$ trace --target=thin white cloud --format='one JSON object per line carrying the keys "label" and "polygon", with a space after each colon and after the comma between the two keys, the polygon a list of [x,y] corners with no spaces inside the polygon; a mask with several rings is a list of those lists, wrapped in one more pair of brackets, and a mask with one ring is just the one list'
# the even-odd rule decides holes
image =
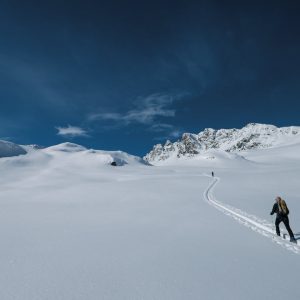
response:
{"label": "thin white cloud", "polygon": [[159,117],[175,117],[175,110],[170,108],[170,106],[176,98],[172,96],[163,94],[153,94],[143,98],[139,98],[136,103],[136,107],[135,108],[124,113],[107,112],[92,114],[88,117],[88,121],[107,120],[118,122],[127,125],[134,123],[147,124],[152,124]]}
{"label": "thin white cloud", "polygon": [[171,139],[172,140],[177,139],[182,135],[183,131],[180,129],[170,124],[160,123],[156,123],[158,124],[153,124],[149,130],[155,132],[160,133],[160,136],[154,138],[154,140],[167,140]]}
{"label": "thin white cloud", "polygon": [[106,120],[114,120],[116,121],[123,118],[123,116],[121,114],[117,113],[112,113],[106,112],[108,113],[98,113],[89,115],[88,118],[89,121]]}
{"label": "thin white cloud", "polygon": [[174,129],[174,126],[170,124],[160,123],[156,123],[151,126],[150,130],[156,132],[162,132],[169,131]]}
{"label": "thin white cloud", "polygon": [[57,89],[53,88],[53,83],[56,82],[59,75],[55,72],[45,68],[37,65],[33,62],[16,59],[6,55],[0,54],[0,67],[4,70],[6,74],[10,79],[15,81],[17,85],[26,87],[30,87],[30,89],[35,95],[39,96],[39,105],[49,104],[55,106],[61,107],[66,105],[67,101],[63,95]]}
{"label": "thin white cloud", "polygon": [[58,135],[71,138],[78,137],[86,137],[88,136],[87,131],[79,127],[73,126],[68,125],[67,127],[56,127],[56,128],[58,131],[57,135]]}
{"label": "thin white cloud", "polygon": [[167,140],[172,140],[176,139],[175,140],[179,138],[183,133],[184,132],[180,130],[176,130],[176,129],[170,132],[165,135],[152,138],[154,139],[152,140],[159,141],[163,141],[165,142]]}
{"label": "thin white cloud", "polygon": [[172,138],[178,138],[184,133],[180,130],[175,130],[177,129],[174,130],[169,133],[169,137]]}

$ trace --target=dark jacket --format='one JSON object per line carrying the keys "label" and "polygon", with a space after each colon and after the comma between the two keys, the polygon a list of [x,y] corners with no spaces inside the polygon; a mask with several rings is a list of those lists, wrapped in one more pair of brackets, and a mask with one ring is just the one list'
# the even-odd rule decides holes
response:
{"label": "dark jacket", "polygon": [[287,217],[288,213],[289,215],[289,210],[287,210],[287,214],[282,214],[279,210],[278,203],[276,202],[273,206],[273,208],[270,214],[271,215],[273,215],[275,212],[277,215],[277,217]]}

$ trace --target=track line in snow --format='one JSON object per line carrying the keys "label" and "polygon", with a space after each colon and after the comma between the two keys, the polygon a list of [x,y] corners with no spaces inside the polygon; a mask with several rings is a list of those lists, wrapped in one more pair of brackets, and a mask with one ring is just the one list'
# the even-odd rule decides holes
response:
{"label": "track line in snow", "polygon": [[272,224],[253,215],[248,214],[239,209],[233,207],[222,203],[215,198],[212,192],[217,184],[221,178],[215,177],[213,181],[209,184],[208,188],[204,191],[203,196],[204,200],[208,202],[211,205],[225,214],[231,217],[240,223],[258,233],[272,240],[272,241],[288,250],[293,252],[300,255],[300,246],[296,244],[293,244],[286,240],[281,237],[278,237],[275,232]]}

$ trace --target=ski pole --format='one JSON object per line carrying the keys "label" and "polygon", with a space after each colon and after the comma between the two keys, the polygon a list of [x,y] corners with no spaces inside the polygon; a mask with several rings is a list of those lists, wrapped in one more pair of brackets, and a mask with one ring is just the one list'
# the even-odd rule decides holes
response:
{"label": "ski pole", "polygon": [[270,215],[272,227],[275,231],[274,219],[273,215]]}

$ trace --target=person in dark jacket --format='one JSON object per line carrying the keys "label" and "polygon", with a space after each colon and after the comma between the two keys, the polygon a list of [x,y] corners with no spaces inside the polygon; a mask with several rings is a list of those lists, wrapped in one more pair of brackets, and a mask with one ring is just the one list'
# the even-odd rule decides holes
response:
{"label": "person in dark jacket", "polygon": [[270,215],[276,214],[275,224],[276,230],[277,235],[280,236],[280,230],[279,225],[282,221],[283,222],[289,234],[291,243],[292,242],[296,242],[294,235],[291,229],[289,224],[289,220],[288,216],[289,212],[288,208],[286,206],[286,213],[284,213],[280,206],[281,200],[283,200],[279,197],[278,197],[274,200],[276,201],[273,206],[273,208],[270,214]]}

